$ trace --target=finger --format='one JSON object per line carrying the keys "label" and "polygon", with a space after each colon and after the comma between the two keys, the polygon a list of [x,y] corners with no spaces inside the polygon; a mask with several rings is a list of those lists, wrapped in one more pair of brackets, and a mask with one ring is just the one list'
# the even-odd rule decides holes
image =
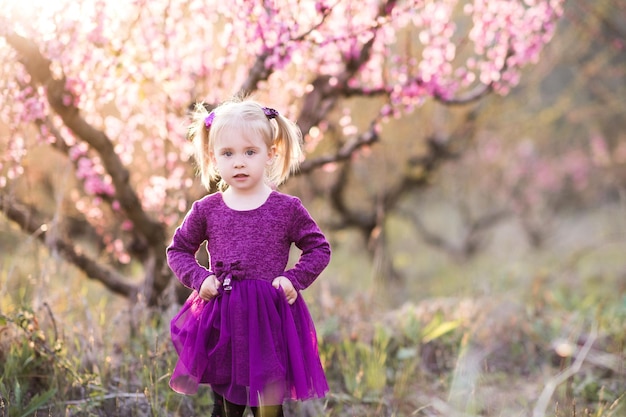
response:
{"label": "finger", "polygon": [[210,290],[206,290],[204,291],[203,291],[199,294],[202,299],[206,301],[209,301],[213,299],[217,294],[217,292],[214,292]]}

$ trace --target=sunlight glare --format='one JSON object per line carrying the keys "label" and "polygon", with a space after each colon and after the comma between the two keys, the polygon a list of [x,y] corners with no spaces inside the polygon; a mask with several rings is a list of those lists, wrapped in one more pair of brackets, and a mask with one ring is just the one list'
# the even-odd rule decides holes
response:
{"label": "sunlight glare", "polygon": [[105,13],[110,18],[124,19],[133,7],[133,2],[86,0],[78,2],[70,0],[0,0],[0,6],[4,20],[11,23],[12,29],[24,36],[28,36],[33,33],[37,33],[45,39],[57,36],[59,30],[66,31],[77,23],[87,28],[100,22],[101,13]]}
{"label": "sunlight glare", "polygon": [[[9,0],[0,0],[0,6],[3,10],[3,14],[14,24],[14,29],[19,33],[34,29],[40,33],[54,32],[55,26],[55,21],[51,18],[61,9],[65,13],[72,9],[62,1],[36,0],[23,0],[19,1]],[[20,33],[24,35],[27,33]]]}

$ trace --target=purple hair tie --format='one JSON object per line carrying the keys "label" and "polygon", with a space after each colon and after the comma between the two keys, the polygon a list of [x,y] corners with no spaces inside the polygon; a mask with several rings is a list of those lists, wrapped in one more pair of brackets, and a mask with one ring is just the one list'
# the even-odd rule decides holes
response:
{"label": "purple hair tie", "polygon": [[278,117],[279,114],[278,111],[272,108],[266,107],[261,108],[263,109],[264,113],[268,119],[269,120],[273,119]]}
{"label": "purple hair tie", "polygon": [[211,126],[215,117],[215,113],[214,112],[210,112],[206,117],[204,120],[204,124],[207,130],[208,129],[211,127]]}

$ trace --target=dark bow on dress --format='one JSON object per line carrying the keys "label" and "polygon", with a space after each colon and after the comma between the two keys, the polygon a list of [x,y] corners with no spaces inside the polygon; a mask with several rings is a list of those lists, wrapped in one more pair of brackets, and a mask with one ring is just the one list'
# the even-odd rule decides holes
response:
{"label": "dark bow on dress", "polygon": [[233,281],[240,281],[243,277],[241,273],[242,272],[241,265],[241,261],[230,262],[230,265],[226,265],[221,261],[217,261],[215,265],[215,270],[214,272],[218,280],[222,283],[222,287],[224,291],[228,292],[232,290],[232,285]]}

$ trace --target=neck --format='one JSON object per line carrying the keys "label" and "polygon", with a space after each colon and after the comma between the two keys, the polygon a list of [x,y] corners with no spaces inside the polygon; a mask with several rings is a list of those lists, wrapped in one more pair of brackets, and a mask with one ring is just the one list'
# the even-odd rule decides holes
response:
{"label": "neck", "polygon": [[263,187],[258,187],[257,189],[249,190],[238,190],[230,187],[225,191],[223,193],[223,198],[226,204],[231,208],[237,210],[249,210],[254,209],[262,205],[267,199],[272,191],[272,190],[268,185],[264,184]]}

